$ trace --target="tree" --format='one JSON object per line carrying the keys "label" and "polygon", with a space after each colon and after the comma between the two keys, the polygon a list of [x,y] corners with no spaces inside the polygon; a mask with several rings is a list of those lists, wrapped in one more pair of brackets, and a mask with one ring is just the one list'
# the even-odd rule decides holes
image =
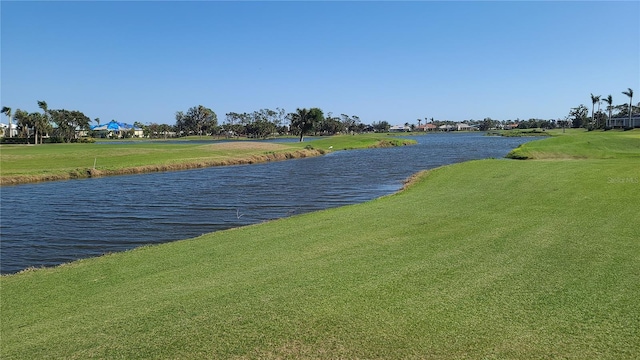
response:
{"label": "tree", "polygon": [[305,108],[298,108],[295,113],[290,114],[291,127],[300,135],[300,142],[303,142],[304,139],[304,135],[314,129],[315,125],[320,122],[323,121],[324,117],[322,111],[318,108],[312,108],[308,110]]}
{"label": "tree", "polygon": [[286,114],[286,110],[281,108],[277,107],[276,108],[276,113],[275,117],[274,122],[278,128],[281,128],[285,126]]}
{"label": "tree", "polygon": [[38,134],[40,138],[39,142],[43,145],[43,139],[45,134],[49,132],[51,129],[51,127],[48,114],[36,113],[32,113],[28,116],[30,116],[30,123],[34,130],[34,144],[38,144]]}
{"label": "tree", "polygon": [[390,125],[387,121],[381,121],[379,122],[373,122],[372,125],[373,129],[377,132],[388,132],[391,126]]}
{"label": "tree", "polygon": [[89,130],[90,118],[80,111],[75,110],[71,111],[63,109],[61,110],[49,110],[49,112],[53,121],[57,127],[54,131],[56,136],[65,142],[70,142],[77,138],[77,130]]}
{"label": "tree", "polygon": [[348,115],[344,114],[341,114],[340,117],[341,117],[341,121],[343,125],[343,128],[347,131],[352,131],[352,130],[354,127],[355,123],[353,119]]}
{"label": "tree", "polygon": [[186,135],[193,134],[203,135],[203,132],[210,133],[214,131],[217,126],[217,116],[214,111],[201,105],[200,105],[189,108],[186,113],[186,114],[181,111],[176,112],[176,126],[180,132],[184,132]]}
{"label": "tree", "polygon": [[613,104],[612,95],[609,95],[603,100],[608,104],[607,109],[609,113],[608,120],[608,126],[612,126],[611,121],[613,106]]}
{"label": "tree", "polygon": [[[594,114],[595,104],[600,102],[600,95],[596,96],[594,96],[591,92],[592,108],[592,113],[591,122],[593,123],[594,119],[595,121]],[[590,128],[594,125],[590,124],[589,123],[589,128]]]}
{"label": "tree", "polygon": [[566,115],[564,119],[556,121],[562,126],[563,133],[565,133],[565,128],[570,125],[571,120],[570,119],[569,115]]}
{"label": "tree", "polygon": [[187,131],[185,123],[185,116],[183,112],[178,110],[175,114],[176,124],[175,122],[175,127],[178,134],[180,137],[183,133],[187,135]]}
{"label": "tree", "polygon": [[363,126],[359,117],[360,116],[354,115],[351,116],[353,123],[351,131],[360,132],[362,132]]}
{"label": "tree", "polygon": [[30,121],[28,112],[25,111],[17,108],[14,114],[14,119],[16,122],[16,129],[19,135],[19,137],[28,137],[28,133],[29,121]]}
{"label": "tree", "polygon": [[486,117],[479,125],[479,130],[482,131],[487,131],[494,127],[494,124],[497,122],[489,117]]}
{"label": "tree", "polygon": [[607,121],[607,117],[605,113],[601,111],[597,111],[595,114],[593,127],[596,129],[604,129],[606,125]]}
{"label": "tree", "polygon": [[582,127],[585,122],[586,122],[588,113],[588,108],[584,105],[582,104],[575,108],[572,108],[569,114],[569,118],[571,119],[573,128],[578,128]]}
{"label": "tree", "polygon": [[630,88],[628,88],[628,90],[621,93],[629,97],[629,127],[633,127],[633,125],[631,123],[632,119],[632,115],[633,111],[632,106],[633,90]]}
{"label": "tree", "polygon": [[226,114],[225,124],[222,126],[225,132],[225,136],[228,137],[231,135],[237,135],[246,134],[246,123],[247,123],[246,119],[248,114],[244,113],[242,114],[234,112],[231,112]]}
{"label": "tree", "polygon": [[418,123],[418,128],[420,128],[422,119],[420,118],[417,119]]}
{"label": "tree", "polygon": [[46,114],[48,111],[48,106],[46,102],[47,101],[37,101],[38,107],[43,110],[44,113]]}
{"label": "tree", "polygon": [[1,112],[8,117],[8,122],[9,128],[8,126],[9,136],[7,137],[11,137],[12,133],[11,129],[12,125],[12,110],[10,107],[4,106],[3,105]]}
{"label": "tree", "polygon": [[327,116],[317,125],[316,129],[320,134],[325,135],[334,135],[340,133],[344,131],[344,124],[341,122],[339,117],[334,117],[330,111]]}
{"label": "tree", "polygon": [[39,108],[43,110],[42,116],[34,116],[33,122],[34,126],[35,138],[35,144],[39,143],[38,142],[38,133],[40,133],[40,142],[42,145],[43,141],[44,134],[50,127],[50,116],[48,108],[46,101],[37,101]]}

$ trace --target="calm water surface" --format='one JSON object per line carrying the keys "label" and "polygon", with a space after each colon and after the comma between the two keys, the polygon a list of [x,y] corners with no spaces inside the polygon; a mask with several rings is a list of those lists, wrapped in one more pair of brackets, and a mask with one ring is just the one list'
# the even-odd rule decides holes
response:
{"label": "calm water surface", "polygon": [[0,273],[13,273],[31,266],[52,266],[82,258],[130,249],[146,244],[160,243],[197,236],[205,233],[328,208],[367,201],[397,191],[407,177],[420,170],[473,159],[505,157],[508,151],[534,138],[515,138],[487,137],[480,133],[434,134],[413,137],[419,145],[395,148],[340,151],[319,157],[253,165],[220,167],[172,172],[43,183],[4,187],[0,191],[1,210],[0,217]]}

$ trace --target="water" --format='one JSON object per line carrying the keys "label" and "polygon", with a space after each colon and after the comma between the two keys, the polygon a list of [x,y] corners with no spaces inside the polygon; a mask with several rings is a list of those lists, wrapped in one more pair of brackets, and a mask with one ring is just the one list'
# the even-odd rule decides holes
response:
{"label": "water", "polygon": [[502,158],[510,150],[533,138],[508,138],[483,136],[482,133],[434,134],[413,137],[419,145],[394,148],[341,151],[318,157],[252,165],[221,167],[172,172],[43,183],[4,187],[0,191],[1,208],[0,221],[0,273],[13,273],[31,266],[52,266],[74,260],[137,247],[146,244],[153,244],[188,238],[210,232],[323,209],[362,202],[395,192],[402,186],[402,181],[420,170],[468,160],[493,157]]}

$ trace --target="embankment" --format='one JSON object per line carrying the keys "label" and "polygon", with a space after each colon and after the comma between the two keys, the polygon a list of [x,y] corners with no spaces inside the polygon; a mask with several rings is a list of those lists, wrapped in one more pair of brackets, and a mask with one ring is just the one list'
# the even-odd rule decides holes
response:
{"label": "embankment", "polygon": [[12,185],[50,181],[55,181],[121,175],[127,175],[169,171],[176,171],[209,167],[252,164],[318,156],[325,154],[325,150],[309,149],[302,149],[294,151],[277,153],[273,152],[261,154],[255,154],[240,158],[229,158],[210,160],[176,162],[172,163],[131,167],[116,169],[96,169],[92,168],[78,169],[65,173],[29,175],[3,176],[0,180],[0,185]]}

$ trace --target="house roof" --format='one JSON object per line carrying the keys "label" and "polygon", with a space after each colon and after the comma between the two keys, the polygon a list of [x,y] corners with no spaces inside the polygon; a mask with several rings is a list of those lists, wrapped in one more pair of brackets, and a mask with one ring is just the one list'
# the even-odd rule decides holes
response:
{"label": "house roof", "polygon": [[99,130],[114,131],[124,131],[132,129],[137,130],[141,130],[141,129],[129,124],[123,123],[118,122],[114,120],[113,120],[107,124],[97,125],[91,126],[91,130],[101,131]]}

